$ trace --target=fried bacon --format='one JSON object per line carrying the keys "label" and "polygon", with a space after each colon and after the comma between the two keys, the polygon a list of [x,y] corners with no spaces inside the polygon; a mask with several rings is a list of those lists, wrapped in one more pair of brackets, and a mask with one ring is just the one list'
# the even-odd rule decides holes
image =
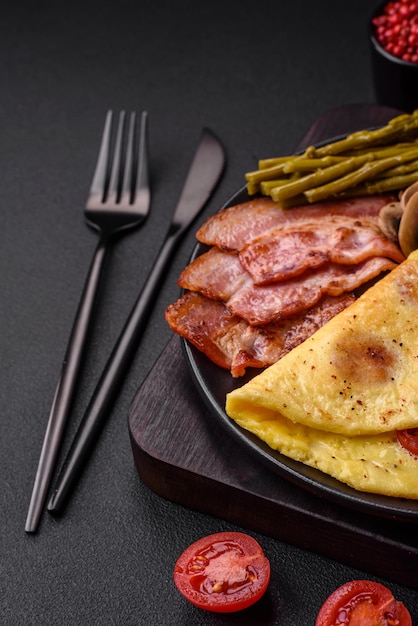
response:
{"label": "fried bacon", "polygon": [[259,197],[220,211],[208,218],[196,233],[197,240],[202,243],[220,248],[225,250],[238,251],[254,240],[266,235],[273,230],[288,228],[314,222],[321,228],[327,221],[332,219],[336,216],[341,216],[349,220],[354,219],[369,220],[377,224],[380,208],[397,198],[392,193],[382,196],[373,196],[334,201],[319,202],[314,204],[301,206],[286,210],[279,209],[271,198]]}
{"label": "fried bacon", "polygon": [[205,295],[209,298],[221,300],[225,302],[249,281],[252,283],[250,275],[244,269],[241,264],[238,256],[234,253],[226,252],[214,247],[207,252],[198,257],[183,270],[178,280],[178,285],[186,290],[197,291]]}
{"label": "fried bacon", "polygon": [[212,247],[187,266],[181,274],[178,284],[188,292],[166,310],[166,319],[172,330],[187,339],[219,366],[230,370],[234,377],[243,375],[248,367],[260,368],[272,364],[304,340],[353,301],[353,292],[393,268],[404,259],[399,247],[384,236],[378,226],[379,209],[394,199],[392,195],[323,202],[282,210],[269,198],[257,198],[221,211],[206,221],[197,232],[198,240]]}
{"label": "fried bacon", "polygon": [[384,271],[389,271],[397,265],[392,261],[383,257],[376,257],[355,265],[346,265],[330,264],[315,271],[308,272],[304,275],[282,282],[265,285],[255,285],[250,281],[229,298],[226,305],[231,312],[244,318],[252,325],[261,325],[297,314],[302,313],[318,302],[322,296],[326,294],[336,296],[348,291],[353,291],[365,283],[370,281]]}
{"label": "fried bacon", "polygon": [[387,239],[376,225],[369,221],[352,218],[337,217],[332,220],[327,220],[318,231],[318,224],[310,223],[283,231],[276,231],[245,246],[238,255],[243,268],[250,274],[255,284],[264,284],[274,281],[285,280],[301,274],[307,270],[322,266],[328,262],[344,264],[357,264],[369,258],[383,255],[399,263],[405,258],[397,245]]}
{"label": "fried bacon", "polygon": [[209,299],[196,292],[188,292],[166,310],[166,319],[172,329],[198,348],[220,367],[230,370],[233,377],[243,376],[247,367],[261,368],[273,364],[297,345],[306,339],[333,317],[353,302],[355,298],[353,294],[346,294],[336,297],[325,296],[319,303],[302,314],[259,327],[252,326],[238,316],[231,314],[223,303]]}
{"label": "fried bacon", "polygon": [[213,248],[194,261],[183,271],[179,279],[179,285],[187,290],[196,291],[211,299],[223,301],[231,313],[238,315],[253,325],[262,325],[300,313],[316,304],[324,294],[336,296],[354,290],[364,283],[370,281],[382,272],[393,269],[396,263],[384,257],[374,257],[357,264],[347,265],[331,263],[293,278],[278,282],[273,282],[263,285],[255,285],[249,274],[244,270],[237,255]]}

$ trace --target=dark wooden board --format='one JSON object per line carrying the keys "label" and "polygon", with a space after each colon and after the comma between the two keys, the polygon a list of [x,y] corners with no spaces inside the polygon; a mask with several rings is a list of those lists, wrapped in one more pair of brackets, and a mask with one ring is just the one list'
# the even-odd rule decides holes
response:
{"label": "dark wooden board", "polygon": [[[277,475],[240,446],[211,415],[194,385],[183,354],[180,339],[174,336],[168,343],[132,402],[129,418],[129,429],[135,465],[143,482],[158,495],[193,509],[214,515],[228,521],[394,581],[418,588],[418,541],[415,524],[383,519],[346,508],[314,495]],[[383,123],[397,112],[373,105],[353,105],[333,110],[317,120],[302,141],[299,148],[339,134]]]}

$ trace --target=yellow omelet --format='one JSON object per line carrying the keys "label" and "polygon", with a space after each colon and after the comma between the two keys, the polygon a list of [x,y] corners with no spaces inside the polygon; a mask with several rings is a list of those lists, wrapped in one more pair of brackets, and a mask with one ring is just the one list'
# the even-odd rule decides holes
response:
{"label": "yellow omelet", "polygon": [[402,447],[397,440],[396,432],[392,431],[376,435],[362,435],[351,437],[318,430],[289,421],[278,413],[266,416],[255,411],[235,418],[238,424],[264,441],[272,448],[293,459],[315,468],[360,491],[390,496],[418,499],[418,459]]}
{"label": "yellow omelet", "polygon": [[236,414],[249,409],[279,412],[290,420],[322,430],[349,435],[379,433],[418,426],[418,395],[416,391],[418,378],[418,250],[387,275],[305,341],[245,385],[228,395],[226,412]]}
{"label": "yellow omelet", "polygon": [[389,495],[418,498],[418,460],[397,442],[396,430],[418,428],[418,251],[414,251],[407,259],[304,342],[246,384],[226,395],[226,413],[241,426],[255,434],[273,448],[294,459],[315,467],[360,490]]}

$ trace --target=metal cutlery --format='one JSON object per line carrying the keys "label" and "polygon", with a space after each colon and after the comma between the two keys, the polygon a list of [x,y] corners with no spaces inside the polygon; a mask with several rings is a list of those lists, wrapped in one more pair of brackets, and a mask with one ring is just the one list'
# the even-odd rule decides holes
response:
{"label": "metal cutlery", "polygon": [[137,125],[135,112],[131,114],[128,127],[125,112],[119,115],[114,146],[112,151],[113,123],[113,115],[110,110],[107,115],[96,168],[85,210],[85,218],[88,224],[100,233],[98,244],[91,263],[71,333],[49,417],[34,484],[25,527],[26,532],[36,532],[40,517],[51,479],[63,434],[68,419],[96,302],[100,280],[103,272],[104,263],[112,241],[116,235],[139,226],[146,219],[150,204],[150,193],[148,175],[147,139],[148,135],[147,114],[143,113],[141,119],[139,141],[137,137]]}
{"label": "metal cutlery", "polygon": [[95,443],[99,433],[115,401],[132,360],[169,262],[184,233],[207,202],[222,174],[225,162],[224,150],[219,140],[208,129],[204,129],[183,189],[165,239],[146,282],[115,345],[91,399],[62,469],[48,506],[49,512],[59,512],[80,475]]}

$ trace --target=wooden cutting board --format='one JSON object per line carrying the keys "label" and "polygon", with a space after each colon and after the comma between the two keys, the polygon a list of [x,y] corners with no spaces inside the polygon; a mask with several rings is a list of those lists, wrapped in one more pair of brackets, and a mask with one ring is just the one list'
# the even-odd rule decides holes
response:
{"label": "wooden cutting board", "polygon": [[[193,509],[208,513],[244,527],[399,583],[418,588],[418,535],[415,524],[378,517],[349,509],[317,496],[279,476],[238,444],[212,416],[194,385],[183,354],[180,339],[173,335],[133,400],[129,416],[129,429],[135,465],[142,481],[158,495]],[[320,117],[309,130],[297,149],[337,135],[384,123],[398,112],[375,105],[353,105],[336,109]]]}

